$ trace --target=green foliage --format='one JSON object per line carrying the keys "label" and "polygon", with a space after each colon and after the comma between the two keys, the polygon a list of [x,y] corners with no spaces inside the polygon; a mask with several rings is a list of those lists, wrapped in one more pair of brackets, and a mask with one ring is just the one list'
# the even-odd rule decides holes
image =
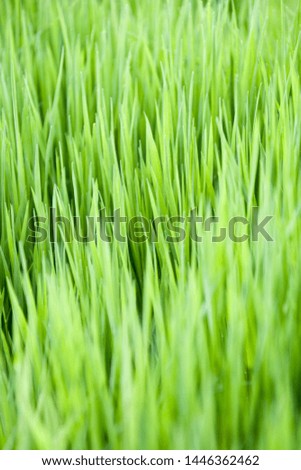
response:
{"label": "green foliage", "polygon": [[[301,338],[300,165],[301,138],[300,35],[301,6],[299,0],[238,0],[203,2],[195,0],[73,0],[1,0],[0,25],[0,448],[47,449],[269,448],[299,448],[301,440],[300,351]],[[125,216],[187,215],[195,207],[200,215],[218,214],[224,221],[235,215],[249,216],[254,205],[265,215],[273,215],[273,243],[234,243],[228,239],[218,244],[189,240],[172,246],[163,240],[156,243],[56,243],[28,244],[28,220],[32,215],[46,216],[51,205],[63,216],[77,215],[83,220],[105,206],[108,214],[118,207]]]}

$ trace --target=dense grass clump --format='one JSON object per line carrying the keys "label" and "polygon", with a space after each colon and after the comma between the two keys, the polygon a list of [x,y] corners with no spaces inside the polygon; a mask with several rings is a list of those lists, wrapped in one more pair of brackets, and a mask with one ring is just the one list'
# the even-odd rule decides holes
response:
{"label": "dense grass clump", "polygon": [[[0,25],[0,448],[49,449],[269,448],[299,448],[301,440],[301,311],[301,172],[301,98],[300,75],[301,4],[298,0],[227,0],[205,2],[194,0],[1,0]],[[224,225],[235,215],[250,219],[256,206],[260,217],[274,216],[267,227],[273,240],[268,242],[263,236],[240,243],[229,238],[214,244],[204,230],[202,242],[193,241],[189,234],[180,243],[167,243],[168,226],[150,226],[154,238],[138,244],[127,236],[126,242],[94,240],[82,243],[65,237],[76,228],[74,216],[79,218],[82,234],[88,230],[87,216],[95,217],[103,207],[109,216],[117,209],[126,217],[188,216],[194,208],[199,217],[218,216]],[[71,221],[57,230],[57,240],[29,241],[31,216],[48,217],[50,208]],[[240,224],[238,233],[251,229]],[[110,236],[114,226],[107,224]]]}

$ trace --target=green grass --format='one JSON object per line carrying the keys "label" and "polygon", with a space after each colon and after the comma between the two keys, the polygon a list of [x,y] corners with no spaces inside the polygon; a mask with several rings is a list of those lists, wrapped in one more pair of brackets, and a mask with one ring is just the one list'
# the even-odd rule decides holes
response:
{"label": "green grass", "polygon": [[[301,3],[297,0],[243,0],[202,2],[195,0],[2,0],[0,20],[0,387],[0,447],[7,449],[143,449],[176,448],[279,449],[299,448],[301,440],[301,218],[301,94],[300,77]],[[169,244],[161,237],[157,243],[65,243],[62,238],[56,243],[27,243],[28,221],[32,215],[46,216],[51,205],[60,215],[93,216],[104,206],[109,214],[119,207],[123,216],[187,215],[195,207],[200,215],[218,214],[224,222],[235,215],[250,217],[252,207],[259,206],[261,215],[274,215],[270,228],[274,241],[235,243],[227,238],[223,243],[194,243],[188,236],[183,243]]]}

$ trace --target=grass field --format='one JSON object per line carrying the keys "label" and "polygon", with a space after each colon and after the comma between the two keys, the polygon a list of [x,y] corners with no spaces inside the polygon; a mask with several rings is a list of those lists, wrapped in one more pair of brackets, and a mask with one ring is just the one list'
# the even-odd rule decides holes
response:
{"label": "grass field", "polygon": [[[301,441],[301,186],[300,176],[301,138],[301,3],[297,0],[225,0],[206,2],[194,0],[1,0],[0,25],[0,448],[9,449],[299,449]],[[233,217],[245,217],[250,223],[237,225],[237,236],[247,232],[249,238],[243,242],[228,236],[216,243],[204,229],[202,242],[191,239],[192,222],[183,241],[168,241],[169,225],[149,225],[154,238],[138,243],[128,235],[125,241],[79,240],[65,236],[76,231],[76,219],[83,233],[88,233],[88,216],[97,217],[102,208],[108,216],[118,209],[125,218],[188,217],[192,210],[200,217],[216,216],[225,227]],[[49,234],[40,242],[41,229],[30,239],[33,215],[49,220],[50,207],[71,222],[56,224],[56,241]],[[273,217],[266,226],[273,241],[268,241],[260,233],[257,241],[251,238],[251,221],[256,207],[260,218]],[[107,236],[114,234],[114,224],[106,224]]]}

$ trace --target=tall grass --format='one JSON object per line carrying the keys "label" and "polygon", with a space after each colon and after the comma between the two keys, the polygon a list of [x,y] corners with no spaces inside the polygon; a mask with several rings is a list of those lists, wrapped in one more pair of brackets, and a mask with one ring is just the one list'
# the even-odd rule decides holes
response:
{"label": "tall grass", "polygon": [[[301,197],[300,166],[301,139],[300,36],[301,6],[299,0],[238,0],[204,2],[195,0],[73,0],[2,0],[0,20],[0,312],[1,332],[0,355],[0,447],[24,449],[171,448],[299,448],[301,440],[301,345],[301,227],[300,223]],[[223,243],[197,243],[187,237],[183,243],[171,244],[159,237],[158,243],[92,243],[64,242],[27,243],[28,221],[32,215],[47,216],[50,206],[63,216],[79,215],[82,222],[105,206],[108,214],[118,207],[125,216],[187,215],[195,207],[200,215],[219,215],[224,222],[235,215],[249,217],[253,206],[258,206],[262,215],[274,215],[271,225],[274,242],[235,243],[227,238]]]}

